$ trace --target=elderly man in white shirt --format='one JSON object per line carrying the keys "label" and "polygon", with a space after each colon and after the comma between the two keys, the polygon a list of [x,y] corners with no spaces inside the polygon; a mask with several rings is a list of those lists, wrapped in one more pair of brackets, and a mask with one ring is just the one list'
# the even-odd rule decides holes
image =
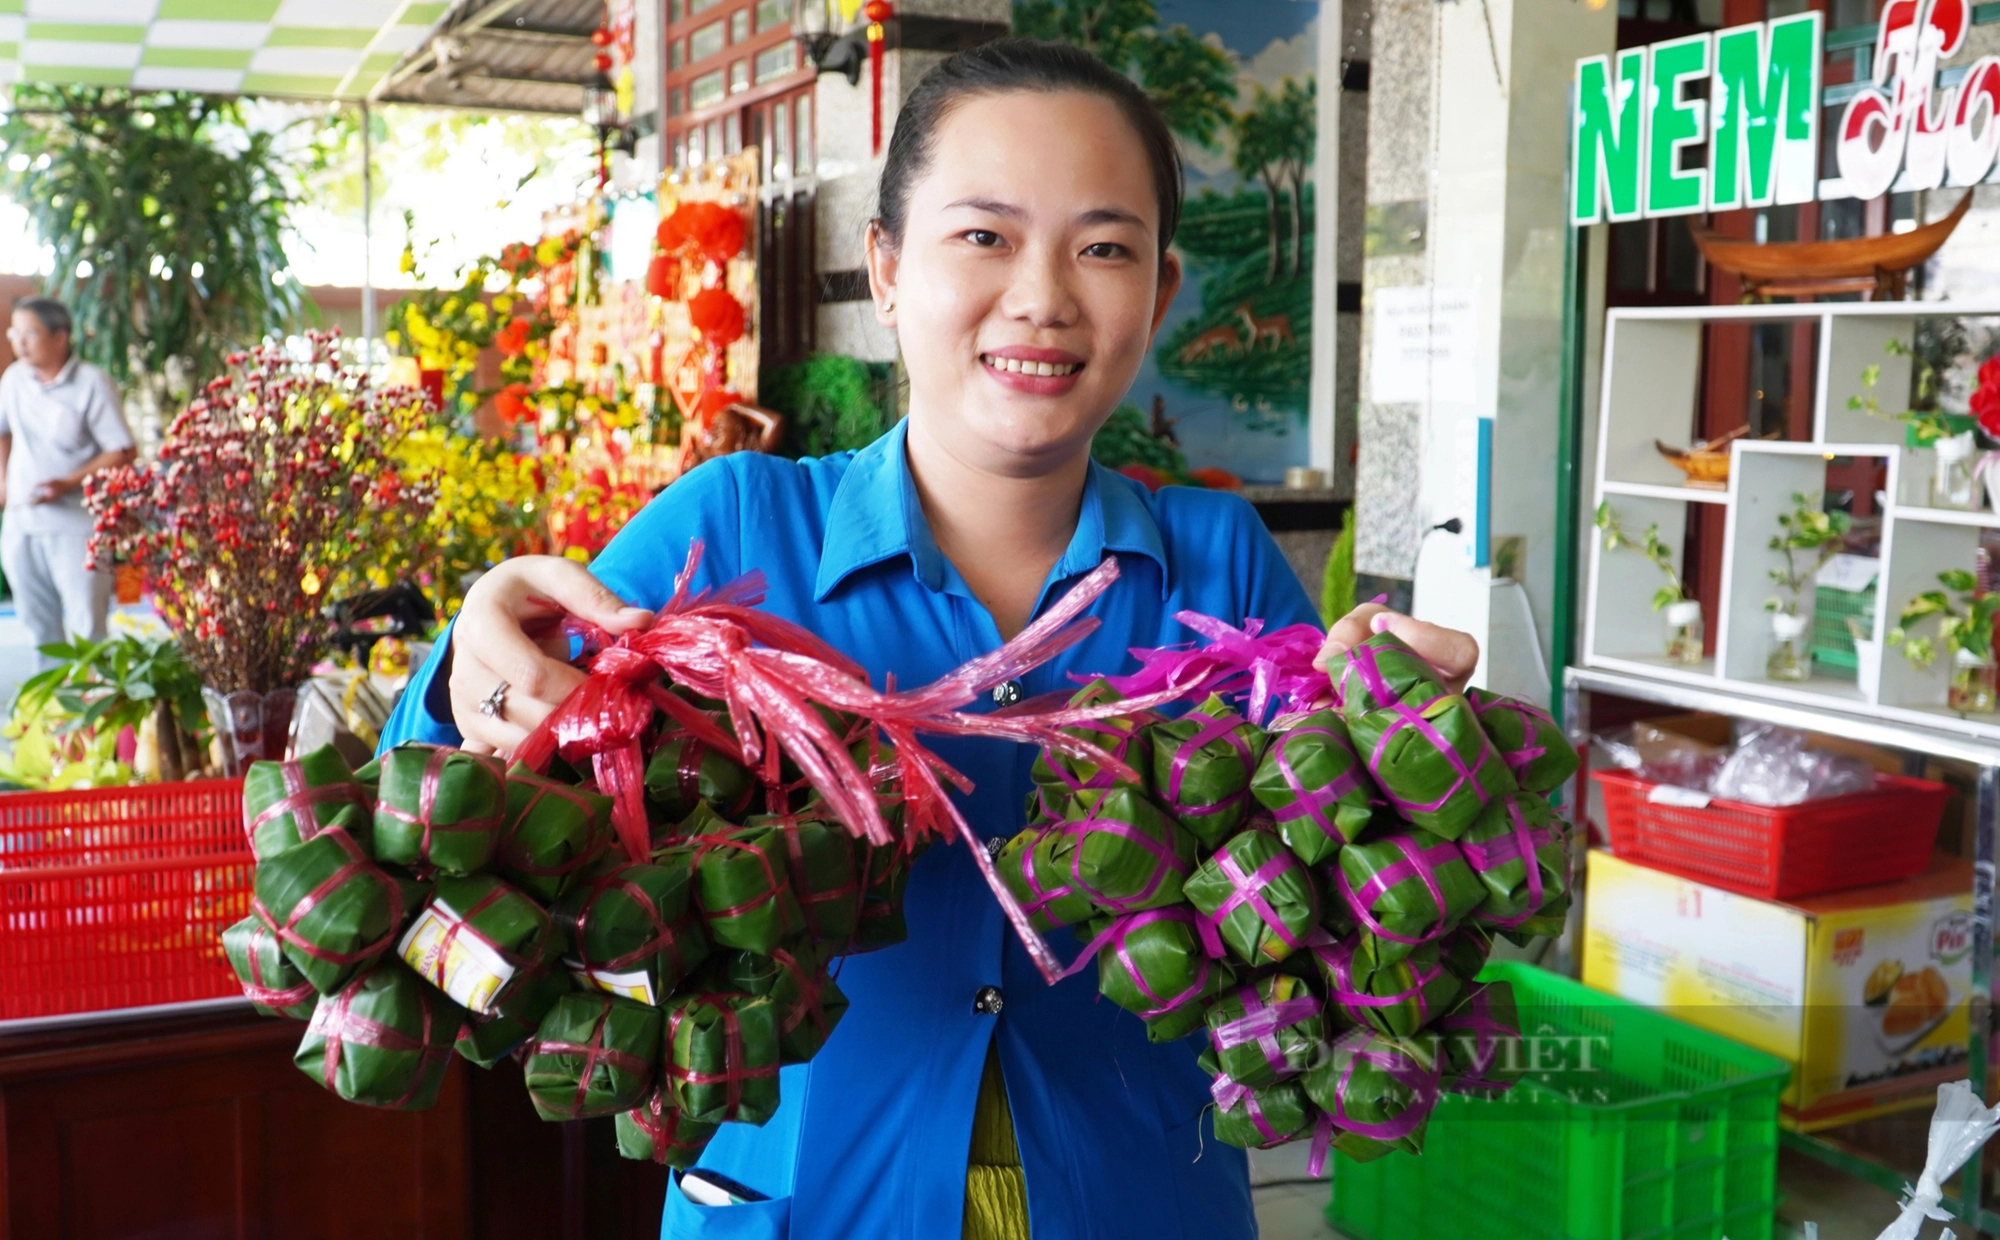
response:
{"label": "elderly man in white shirt", "polygon": [[[112,382],[103,371],[75,357],[71,347],[72,319],[65,305],[52,299],[33,296],[14,303],[7,337],[18,359],[0,375],[0,497],[4,497],[4,519],[0,519],[0,560],[20,615],[39,647],[82,635],[98,641],[104,636],[113,578],[109,567],[89,568],[87,546],[94,522],[82,502],[82,481],[90,473],[132,462],[135,444]],[[38,655],[41,667],[54,661]]]}

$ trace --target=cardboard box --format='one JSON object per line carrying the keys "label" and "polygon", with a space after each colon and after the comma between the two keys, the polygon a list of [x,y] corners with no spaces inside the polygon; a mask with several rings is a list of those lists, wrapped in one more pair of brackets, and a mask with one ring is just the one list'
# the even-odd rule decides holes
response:
{"label": "cardboard box", "polygon": [[1655,1008],[1790,1061],[1795,1071],[1781,1102],[1781,1120],[1789,1127],[1807,1131],[1934,1103],[1936,1085],[1965,1076],[1972,938],[1972,868],[1968,861],[1937,856],[1926,873],[1902,882],[1839,892],[1794,903],[1776,903],[1745,897],[1593,851],[1588,856],[1583,975],[1585,984]]}

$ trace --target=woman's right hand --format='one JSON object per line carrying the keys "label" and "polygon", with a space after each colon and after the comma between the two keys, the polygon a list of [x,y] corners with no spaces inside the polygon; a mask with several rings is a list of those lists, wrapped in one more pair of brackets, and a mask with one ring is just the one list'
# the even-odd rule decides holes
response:
{"label": "woman's right hand", "polygon": [[[654,613],[626,605],[579,563],[554,555],[510,558],[480,578],[470,590],[453,627],[449,689],[454,718],[468,750],[510,753],[531,730],[584,679],[569,663],[569,642],[562,623],[570,615],[618,635],[646,626]],[[499,718],[484,715],[480,707],[503,681],[508,685]]]}

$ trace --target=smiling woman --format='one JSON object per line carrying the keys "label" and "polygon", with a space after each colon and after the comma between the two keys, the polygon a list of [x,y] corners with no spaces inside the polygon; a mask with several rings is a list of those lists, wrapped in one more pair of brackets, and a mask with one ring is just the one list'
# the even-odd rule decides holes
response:
{"label": "smiling woman", "polygon": [[[909,381],[909,417],[865,449],[794,461],[742,452],[690,471],[629,524],[590,568],[534,556],[503,563],[471,590],[452,634],[406,692],[382,744],[424,739],[508,751],[582,680],[565,659],[564,613],[621,633],[649,624],[692,540],[707,548],[694,589],[761,571],[765,611],[803,625],[863,666],[877,684],[920,685],[999,646],[1110,555],[1122,577],[1089,607],[1097,631],[1011,687],[1026,696],[1073,688],[1072,676],[1125,670],[1130,648],[1183,642],[1180,610],[1280,626],[1318,620],[1298,581],[1247,503],[1234,495],[1172,486],[1154,493],[1091,462],[1089,444],[1131,385],[1181,276],[1169,248],[1180,210],[1180,165],[1160,117],[1132,82],[1068,45],[1006,39],[945,59],[907,97],[887,153],[868,260],[877,316],[896,331]],[[761,1129],[727,1123],[668,1198],[664,1237],[944,1237],[1246,1240],[1255,1234],[1244,1155],[1214,1141],[1204,1116],[1209,1084],[1190,1041],[1152,1043],[1141,1020],[1098,998],[1090,970],[1048,987],[988,894],[972,856],[957,848],[927,851],[913,866],[905,898],[908,941],[843,961],[839,980],[852,1005],[813,1061],[783,1069],[781,1107]],[[979,837],[998,843],[1021,830],[1033,754],[999,741],[940,742],[939,749],[978,789],[960,804]],[[1470,640],[1398,618],[1394,630],[1453,677],[1471,671]],[[1357,642],[1378,609],[1366,609],[1336,634]]]}

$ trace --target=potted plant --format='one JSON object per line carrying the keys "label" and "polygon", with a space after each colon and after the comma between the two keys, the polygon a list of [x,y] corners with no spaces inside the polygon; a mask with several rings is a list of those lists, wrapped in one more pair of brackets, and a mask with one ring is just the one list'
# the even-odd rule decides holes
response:
{"label": "potted plant", "polygon": [[1634,539],[1624,528],[1609,502],[1601,502],[1595,514],[1595,525],[1603,534],[1603,550],[1631,549],[1642,555],[1664,575],[1666,581],[1655,593],[1652,600],[1653,610],[1664,614],[1664,655],[1671,663],[1698,664],[1704,656],[1705,634],[1700,604],[1686,597],[1683,581],[1674,566],[1672,549],[1660,539],[1658,524],[1649,525],[1641,538]]}
{"label": "potted plant", "polygon": [[[1979,421],[1972,415],[1949,412],[1940,406],[1941,387],[1938,368],[1923,352],[1891,337],[1884,345],[1887,354],[1910,358],[1914,377],[1914,394],[1910,407],[1897,414],[1884,413],[1877,392],[1881,371],[1880,363],[1869,364],[1861,373],[1862,392],[1848,398],[1848,408],[1905,424],[1907,447],[1932,449],[1935,459],[1929,497],[1930,506],[1971,510],[1979,506],[1981,462],[1977,462]],[[2000,385],[2000,369],[1991,358],[1978,371],[1982,390],[1990,378]],[[1994,425],[1987,433],[2000,435],[2000,394],[1995,394]]]}
{"label": "potted plant", "polygon": [[23,731],[40,721],[57,741],[70,737],[109,736],[119,757],[139,780],[171,782],[200,776],[208,765],[209,750],[201,679],[172,638],[117,634],[97,643],[82,638],[42,647],[42,653],[61,661],[23,683],[14,708],[15,722]]}
{"label": "potted plant", "polygon": [[[1887,636],[1888,645],[1901,647],[1907,660],[1919,670],[1932,666],[1941,648],[1951,652],[1953,667],[1946,700],[1949,708],[1963,714],[1993,714],[1996,708],[1995,663],[1993,653],[1995,615],[2000,612],[2000,593],[1978,594],[1976,580],[1970,571],[1953,568],[1937,575],[1943,589],[1924,592],[1911,599],[1904,607],[1896,625]],[[1932,615],[1938,618],[1936,637],[1911,635],[1910,626]]]}
{"label": "potted plant", "polygon": [[371,387],[361,369],[339,365],[336,338],[315,333],[299,355],[273,344],[229,358],[229,369],[173,420],[156,460],[90,475],[84,496],[97,521],[90,552],[100,562],[131,563],[142,571],[164,618],[202,683],[221,742],[223,774],[236,775],[249,760],[282,754],[296,688],[322,654],[330,628],[321,613],[327,592],[345,565],[372,557],[380,546],[423,529],[439,498],[434,473],[400,469],[395,447],[426,426],[433,415],[412,389]]}
{"label": "potted plant", "polygon": [[1827,562],[1841,551],[1850,523],[1848,513],[1824,510],[1821,493],[1792,493],[1792,510],[1778,515],[1779,532],[1770,538],[1767,549],[1784,554],[1784,568],[1772,568],[1768,574],[1780,592],[1766,601],[1765,610],[1771,614],[1773,645],[1765,667],[1768,679],[1803,682],[1811,675],[1810,637],[1811,615],[1803,609],[1806,592]]}

